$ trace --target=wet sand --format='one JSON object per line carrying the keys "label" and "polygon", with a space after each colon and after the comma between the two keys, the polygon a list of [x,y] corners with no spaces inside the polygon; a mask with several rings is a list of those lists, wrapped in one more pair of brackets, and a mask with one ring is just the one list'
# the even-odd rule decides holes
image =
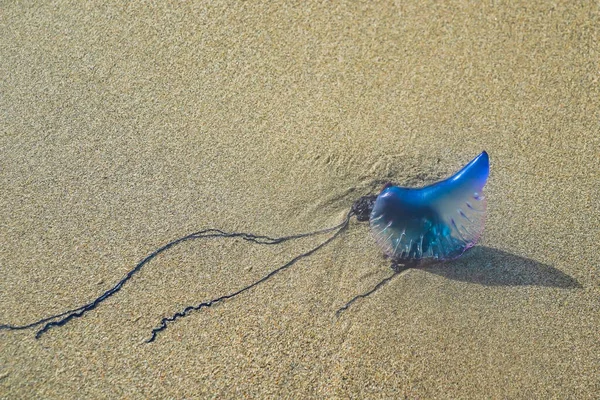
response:
{"label": "wet sand", "polygon": [[348,229],[329,245],[265,283],[233,299],[177,320],[151,344],[143,343],[160,320],[186,307],[236,290],[319,243],[326,235],[266,247],[228,239],[190,241],[161,254],[146,265],[121,291],[85,315],[36,339],[34,330],[0,331],[0,398],[545,398],[597,398],[600,391],[600,167],[599,10],[597,6],[522,2],[501,5],[412,1],[401,3],[271,5],[266,2],[119,6],[60,2],[39,5],[4,4],[0,13],[0,276],[0,324],[23,324],[85,304],[111,287],[144,257],[177,237],[208,227],[278,236],[304,232],[340,224],[355,199],[378,190],[384,181],[420,186],[450,175],[485,148],[491,157],[491,175],[487,186],[488,220],[481,244],[457,261],[428,268],[407,270],[336,318],[336,310],[393,273],[369,233],[368,224],[352,220]]}

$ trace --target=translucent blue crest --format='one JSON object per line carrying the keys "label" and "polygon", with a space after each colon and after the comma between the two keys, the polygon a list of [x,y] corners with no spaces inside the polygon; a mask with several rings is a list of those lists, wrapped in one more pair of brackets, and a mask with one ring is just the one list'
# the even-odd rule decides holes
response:
{"label": "translucent blue crest", "polygon": [[463,252],[476,244],[484,228],[486,205],[486,200],[482,193],[489,174],[489,155],[484,151],[454,175],[444,180],[422,188],[409,188],[394,186],[387,187],[378,195],[370,216],[370,226],[376,241],[388,256],[397,261],[405,262],[416,261],[431,261],[452,259],[460,256]]}

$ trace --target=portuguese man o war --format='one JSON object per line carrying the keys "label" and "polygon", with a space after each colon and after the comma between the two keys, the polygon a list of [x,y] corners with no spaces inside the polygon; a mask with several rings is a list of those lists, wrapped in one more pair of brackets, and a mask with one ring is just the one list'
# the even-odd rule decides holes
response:
{"label": "portuguese man o war", "polygon": [[390,186],[384,188],[375,201],[370,217],[370,226],[376,241],[388,256],[394,260],[402,262],[442,261],[459,257],[462,253],[476,244],[484,228],[486,205],[486,200],[482,193],[489,174],[489,155],[484,151],[454,175],[443,181],[418,189]]}
{"label": "portuguese man o war", "polygon": [[407,188],[387,184],[378,195],[364,196],[355,201],[343,221],[335,226],[311,232],[275,238],[243,232],[229,232],[211,228],[192,233],[167,243],[144,258],[112,287],[93,300],[79,307],[56,314],[25,325],[1,324],[0,330],[22,330],[41,326],[35,336],[37,340],[50,329],[62,326],[76,318],[80,318],[122,289],[124,285],[148,263],[160,254],[182,243],[197,239],[220,238],[236,238],[262,245],[275,245],[288,241],[312,236],[329,234],[328,238],[309,250],[296,256],[252,283],[232,292],[186,307],[182,310],[162,319],[145,342],[150,343],[173,322],[203,308],[209,307],[242,294],[263,283],[290,267],[303,258],[308,257],[334,240],[348,227],[352,215],[360,222],[369,221],[372,233],[377,243],[392,261],[393,275],[383,280],[368,292],[355,296],[336,312],[337,316],[355,302],[372,294],[404,269],[426,264],[455,259],[477,243],[484,228],[486,201],[482,192],[489,174],[489,155],[484,151],[454,175],[440,182],[421,188]]}
{"label": "portuguese man o war", "polygon": [[389,282],[398,274],[408,268],[457,258],[478,242],[484,227],[486,207],[486,200],[482,192],[489,175],[489,155],[484,151],[452,176],[444,180],[422,188],[410,188],[395,186],[390,184],[386,185],[378,196],[365,196],[357,201],[352,207],[359,222],[369,220],[373,236],[385,254],[391,258],[394,274],[384,279],[367,292],[354,297],[336,312],[338,316],[358,300],[367,297]]}

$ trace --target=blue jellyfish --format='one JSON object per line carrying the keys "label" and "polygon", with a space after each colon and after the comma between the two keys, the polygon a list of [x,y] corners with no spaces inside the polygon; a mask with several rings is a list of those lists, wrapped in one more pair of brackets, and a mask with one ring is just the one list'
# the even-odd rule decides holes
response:
{"label": "blue jellyfish", "polygon": [[377,197],[370,215],[370,227],[376,241],[386,254],[393,260],[400,263],[423,263],[447,260],[457,258],[478,242],[484,227],[486,207],[486,200],[482,192],[489,175],[489,155],[484,151],[451,177],[431,185],[420,188],[410,188],[395,186],[386,186]]}
{"label": "blue jellyfish", "polygon": [[[21,330],[42,326],[35,335],[38,339],[47,331],[81,317],[121,290],[125,284],[148,263],[160,254],[182,243],[197,239],[236,238],[262,245],[276,245],[286,241],[317,235],[330,234],[327,238],[311,249],[292,258],[287,262],[253,282],[226,294],[188,306],[170,316],[162,318],[158,326],[153,329],[147,342],[153,342],[159,333],[167,329],[168,325],[194,312],[238,296],[267,281],[277,274],[289,268],[298,261],[313,254],[334,240],[349,226],[350,217],[354,216],[360,221],[370,220],[371,229],[377,242],[396,263],[411,265],[415,262],[443,260],[455,258],[477,243],[483,229],[486,205],[482,191],[489,173],[488,153],[484,152],[450,178],[432,185],[418,189],[388,186],[376,197],[372,195],[363,196],[355,202],[343,221],[335,226],[311,232],[273,238],[244,232],[227,232],[214,228],[203,229],[174,240],[155,250],[140,261],[117,283],[94,299],[84,305],[22,325],[0,324],[0,330]],[[369,292],[356,296],[338,310],[337,315],[359,299],[366,297],[391,280],[393,276],[383,280]]]}

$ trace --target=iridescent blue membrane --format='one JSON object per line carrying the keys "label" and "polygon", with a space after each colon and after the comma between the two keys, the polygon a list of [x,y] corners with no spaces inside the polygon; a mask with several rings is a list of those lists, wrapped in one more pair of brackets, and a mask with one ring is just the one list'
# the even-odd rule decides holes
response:
{"label": "iridescent blue membrane", "polygon": [[482,193],[489,174],[489,155],[484,151],[454,175],[447,179],[422,188],[408,188],[393,186],[385,188],[376,199],[370,218],[371,229],[377,242],[388,256],[399,262],[445,260],[459,257],[463,252],[476,244],[484,228],[486,205],[486,200]]}

